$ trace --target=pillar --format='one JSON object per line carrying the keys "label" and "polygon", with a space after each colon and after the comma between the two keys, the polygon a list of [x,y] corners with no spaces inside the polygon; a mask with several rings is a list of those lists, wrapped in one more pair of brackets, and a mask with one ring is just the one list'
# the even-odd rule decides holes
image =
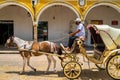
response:
{"label": "pillar", "polygon": [[34,30],[34,41],[37,42],[37,22],[34,22],[33,26]]}

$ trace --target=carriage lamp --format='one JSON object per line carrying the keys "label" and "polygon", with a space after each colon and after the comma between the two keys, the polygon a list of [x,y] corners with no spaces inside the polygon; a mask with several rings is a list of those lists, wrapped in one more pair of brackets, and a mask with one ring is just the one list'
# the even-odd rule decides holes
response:
{"label": "carriage lamp", "polygon": [[86,0],[79,0],[78,3],[81,7],[85,6],[86,2]]}

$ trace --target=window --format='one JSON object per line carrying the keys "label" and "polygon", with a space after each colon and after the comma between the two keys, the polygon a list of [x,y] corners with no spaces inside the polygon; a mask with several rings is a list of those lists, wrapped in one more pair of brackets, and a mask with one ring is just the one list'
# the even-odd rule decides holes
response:
{"label": "window", "polygon": [[48,22],[46,21],[39,21],[38,26],[38,41],[42,41],[45,40],[43,41],[48,40]]}
{"label": "window", "polygon": [[13,20],[0,20],[0,44],[4,44],[8,38],[9,36],[14,34],[14,31],[13,28],[14,30],[13,25],[14,24]]}

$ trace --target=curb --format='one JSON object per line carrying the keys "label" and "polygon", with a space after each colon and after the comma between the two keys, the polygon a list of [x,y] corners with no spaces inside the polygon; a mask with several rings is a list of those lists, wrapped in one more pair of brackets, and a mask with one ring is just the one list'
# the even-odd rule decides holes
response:
{"label": "curb", "polygon": [[0,54],[18,54],[20,52],[16,50],[17,51],[8,51],[4,50],[6,51],[0,51]]}

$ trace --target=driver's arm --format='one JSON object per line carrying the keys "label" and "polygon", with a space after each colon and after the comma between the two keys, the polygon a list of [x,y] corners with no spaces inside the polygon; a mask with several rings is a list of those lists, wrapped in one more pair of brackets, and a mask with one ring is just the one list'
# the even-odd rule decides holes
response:
{"label": "driver's arm", "polygon": [[70,36],[74,36],[76,34],[80,32],[80,29],[79,29],[74,32],[70,33]]}

